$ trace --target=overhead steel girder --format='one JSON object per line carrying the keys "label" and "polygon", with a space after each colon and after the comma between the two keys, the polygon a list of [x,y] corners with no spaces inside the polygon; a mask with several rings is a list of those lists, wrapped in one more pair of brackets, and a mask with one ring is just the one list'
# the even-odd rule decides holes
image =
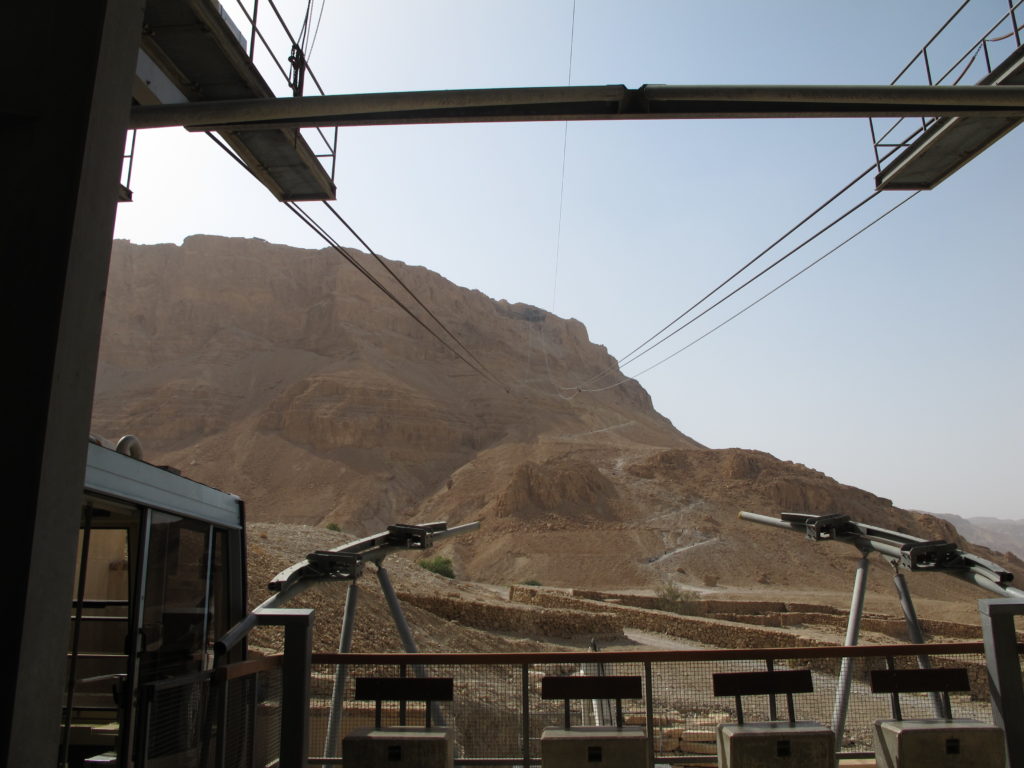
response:
{"label": "overhead steel girder", "polygon": [[575,120],[852,117],[923,117],[962,116],[1003,118],[1024,116],[1024,86],[840,86],[812,85],[645,85],[633,90],[621,85],[378,93],[235,100],[134,107],[131,117],[132,129],[183,126],[193,131],[476,122],[560,121]]}

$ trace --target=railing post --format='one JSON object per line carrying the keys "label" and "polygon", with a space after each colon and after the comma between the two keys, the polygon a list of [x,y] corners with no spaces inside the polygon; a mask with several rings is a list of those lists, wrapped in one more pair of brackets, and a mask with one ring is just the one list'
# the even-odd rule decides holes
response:
{"label": "railing post", "polygon": [[521,747],[524,768],[528,768],[530,764],[530,745],[529,741],[530,727],[529,672],[529,664],[521,664],[521,707],[522,715],[521,728],[522,732]]}
{"label": "railing post", "polygon": [[259,4],[259,0],[254,0],[253,8],[251,32],[249,51],[249,58],[251,62],[254,57],[255,44],[257,35],[257,21]]}
{"label": "railing post", "polygon": [[1011,598],[979,600],[993,720],[994,724],[1003,729],[1007,748],[1007,767],[1012,768],[1024,768],[1024,732],[1019,726],[1024,713],[1024,692],[1014,619],[1018,615],[1024,615],[1024,600]]}
{"label": "railing post", "polygon": [[284,656],[282,670],[282,698],[280,768],[307,768],[308,734],[308,716],[310,693],[313,609],[265,609],[258,614],[259,624],[285,626]]}
{"label": "railing post", "polygon": [[648,661],[644,661],[645,693],[645,722],[647,730],[647,737],[648,765],[653,768],[655,763],[654,744],[653,686],[652,662]]}

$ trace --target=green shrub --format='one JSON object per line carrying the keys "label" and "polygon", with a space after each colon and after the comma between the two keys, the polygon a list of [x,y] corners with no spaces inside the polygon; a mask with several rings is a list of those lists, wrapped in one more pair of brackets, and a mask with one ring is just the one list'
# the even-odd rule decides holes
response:
{"label": "green shrub", "polygon": [[337,524],[332,522],[333,523],[328,523],[326,526],[327,529],[336,532],[340,532],[340,528]]}
{"label": "green shrub", "polygon": [[532,586],[537,587],[542,586],[541,582],[535,579],[528,579],[524,581],[523,580],[522,585],[528,586]]}
{"label": "green shrub", "polygon": [[668,582],[658,587],[655,593],[657,600],[657,609],[673,612],[685,615],[691,615],[695,609],[695,604],[699,599],[699,594],[695,591],[681,588],[673,582]]}
{"label": "green shrub", "polygon": [[418,561],[419,565],[429,571],[443,577],[453,579],[455,575],[451,559],[440,555]]}

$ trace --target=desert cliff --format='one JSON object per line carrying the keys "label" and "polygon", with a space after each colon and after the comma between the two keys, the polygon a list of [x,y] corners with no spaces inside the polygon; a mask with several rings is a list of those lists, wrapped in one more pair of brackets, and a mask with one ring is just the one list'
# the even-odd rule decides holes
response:
{"label": "desert cliff", "polygon": [[[357,536],[399,521],[484,521],[480,531],[444,545],[463,578],[505,585],[533,579],[546,585],[621,589],[650,587],[670,581],[703,589],[726,588],[848,594],[855,554],[848,546],[809,543],[797,536],[736,520],[740,509],[775,515],[783,511],[850,514],[856,519],[928,538],[957,539],[955,528],[937,518],[895,508],[889,501],[800,465],[749,449],[706,449],[657,413],[646,391],[635,381],[599,392],[578,391],[578,384],[616,364],[606,350],[590,340],[582,323],[459,287],[436,274],[395,261],[388,263],[497,378],[501,386],[473,372],[329,250],[302,250],[255,240],[194,236],[180,245],[114,244],[94,414],[94,431],[113,436],[130,432],[142,438],[148,461],[175,466],[194,479],[237,493],[246,500],[250,520],[338,527]],[[948,578],[930,576],[913,579],[921,596],[969,601],[984,594]],[[888,566],[875,568],[872,578],[877,589],[890,591]]]}

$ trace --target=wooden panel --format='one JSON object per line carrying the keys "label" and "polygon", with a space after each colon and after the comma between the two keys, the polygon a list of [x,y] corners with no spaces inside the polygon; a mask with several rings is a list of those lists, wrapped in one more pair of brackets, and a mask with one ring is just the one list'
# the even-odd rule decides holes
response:
{"label": "wooden panel", "polygon": [[[313,654],[313,664],[391,665],[414,664],[437,665],[467,665],[597,663],[640,663],[648,661],[657,663],[742,660],[842,658],[897,657],[915,657],[920,655],[985,654],[983,642],[963,642],[961,643],[800,647],[752,649],[718,649],[675,651],[591,651],[512,653],[385,653]],[[1024,655],[1024,644],[1018,644],[1018,651]]]}
{"label": "wooden panel", "polygon": [[453,697],[453,678],[357,678],[355,696],[356,700],[393,701],[451,701]]}
{"label": "wooden panel", "polygon": [[813,692],[813,683],[810,670],[797,670],[733,673],[721,673],[713,675],[713,691],[715,696],[734,696],[800,693]]}
{"label": "wooden panel", "polygon": [[581,677],[547,676],[542,679],[542,698],[547,699],[637,699],[642,698],[642,685],[640,676],[585,676]]}
{"label": "wooden panel", "polygon": [[967,670],[963,668],[951,669],[917,669],[895,670],[875,670],[871,672],[871,690],[875,693],[947,692],[971,690]]}

